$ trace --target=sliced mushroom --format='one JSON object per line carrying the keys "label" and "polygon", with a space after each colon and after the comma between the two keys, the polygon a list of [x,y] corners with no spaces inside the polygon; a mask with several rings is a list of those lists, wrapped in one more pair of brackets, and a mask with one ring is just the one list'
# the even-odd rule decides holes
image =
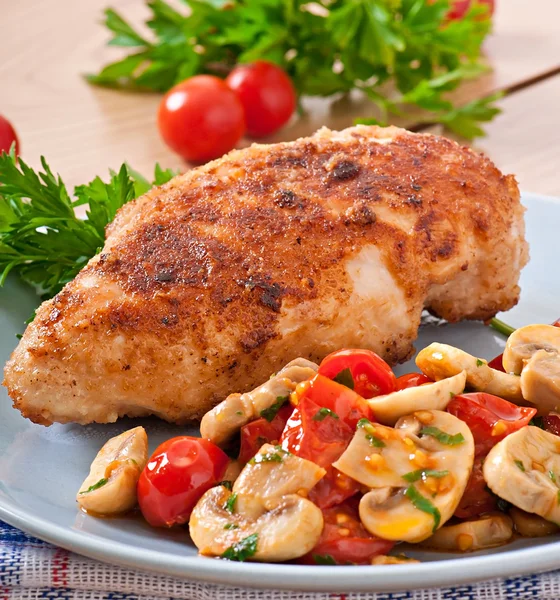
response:
{"label": "sliced mushroom", "polygon": [[493,447],[484,462],[483,471],[484,478],[490,488],[495,494],[524,511],[536,514],[551,522],[560,523],[560,497],[559,493],[560,475],[560,438],[537,427],[527,426],[509,435]]}
{"label": "sliced mushroom", "polygon": [[510,517],[512,518],[515,529],[519,534],[525,537],[541,537],[551,535],[557,533],[560,529],[558,525],[552,523],[537,515],[526,512],[516,507],[512,507],[509,511]]}
{"label": "sliced mushroom", "polygon": [[519,377],[490,368],[485,361],[455,347],[439,343],[432,343],[420,352],[416,359],[417,366],[429,377],[437,381],[450,377],[466,370],[466,380],[467,386],[477,391],[484,391],[518,403],[523,403],[523,397]]}
{"label": "sliced mushroom", "polygon": [[[545,350],[538,350],[528,361],[525,365],[521,373],[520,380],[522,393],[525,399],[536,407],[539,415],[545,415],[551,412],[556,412],[560,410],[560,355],[555,353],[551,353]],[[560,332],[560,328],[553,327],[553,328]]]}
{"label": "sliced mushroom", "polygon": [[401,564],[420,563],[420,561],[403,555],[392,556],[390,555],[381,555],[374,557],[371,561],[371,565],[392,565]]}
{"label": "sliced mushroom", "polygon": [[228,465],[225,472],[223,477],[223,481],[229,481],[232,485],[238,478],[241,471],[241,466],[238,460],[231,460]]}
{"label": "sliced mushroom", "polygon": [[226,399],[204,415],[200,426],[201,436],[208,439],[218,445],[224,444],[244,425],[262,416],[263,412],[280,406],[296,388],[297,384],[312,378],[317,373],[318,365],[303,358],[297,358],[289,363],[281,370],[267,381],[250,392],[243,394],[230,394]]}
{"label": "sliced mushroom", "polygon": [[289,560],[304,555],[316,545],[323,529],[323,518],[321,510],[305,497],[309,491],[325,474],[325,470],[311,462],[297,457],[269,444],[265,444],[253,460],[246,465],[235,483],[231,492],[221,485],[207,491],[194,508],[189,524],[192,540],[203,555],[220,556],[228,549],[255,534],[257,538],[255,553],[249,557],[253,560],[275,562]]}
{"label": "sliced mushroom", "polygon": [[132,509],[137,504],[137,497],[136,488],[139,477],[148,460],[148,444],[147,435],[143,427],[137,427],[110,439],[101,449],[92,463],[89,474],[81,486],[76,498],[79,505],[84,509],[93,514],[105,516],[122,513]]}
{"label": "sliced mushroom", "polygon": [[556,354],[560,353],[560,328],[551,325],[535,324],[516,329],[510,336],[507,341],[502,360],[503,365],[506,372],[518,374],[522,372],[525,363],[540,349],[552,354]]}
{"label": "sliced mushroom", "polygon": [[462,496],[471,472],[474,456],[474,443],[472,435],[466,424],[452,415],[441,411],[419,411],[400,420],[394,429],[382,425],[360,422],[356,433],[347,449],[333,466],[343,473],[372,489],[362,497],[359,508],[360,518],[365,528],[372,534],[385,539],[399,541],[420,542],[428,537],[452,516]]}
{"label": "sliced mushroom", "polygon": [[445,525],[429,538],[422,542],[422,546],[439,550],[469,552],[502,545],[510,541],[513,534],[513,526],[512,519],[503,513],[489,513],[476,519],[464,521],[453,525]]}
{"label": "sliced mushroom", "polygon": [[426,384],[416,387],[409,388],[369,399],[368,404],[372,409],[377,421],[386,425],[394,425],[402,417],[418,410],[444,410],[452,397],[464,391],[466,379],[466,371],[458,373],[458,374],[431,384]]}

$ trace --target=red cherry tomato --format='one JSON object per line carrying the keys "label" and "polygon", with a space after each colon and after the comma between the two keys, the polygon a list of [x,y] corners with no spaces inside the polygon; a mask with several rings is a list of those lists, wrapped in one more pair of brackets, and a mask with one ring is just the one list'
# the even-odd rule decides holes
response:
{"label": "red cherry tomato", "polygon": [[357,503],[349,501],[342,505],[332,508],[323,511],[324,521],[324,527],[320,540],[312,551],[299,560],[305,564],[332,564],[332,560],[338,565],[355,564],[370,564],[372,559],[377,556],[386,554],[394,547],[394,542],[381,539],[370,535],[361,524],[358,516]]}
{"label": "red cherry tomato", "polygon": [[282,407],[272,421],[268,422],[265,418],[260,418],[246,425],[241,428],[241,440],[239,456],[239,462],[245,464],[256,455],[261,446],[266,443],[277,444],[280,438],[285,426],[293,411],[293,408],[289,403]]}
{"label": "red cherry tomato", "polygon": [[226,83],[238,96],[244,108],[247,127],[247,132],[254,137],[266,136],[276,131],[288,122],[295,109],[297,100],[295,90],[290,78],[281,68],[270,62],[260,60],[250,64],[242,64],[235,67],[226,79]]}
{"label": "red cherry tomato", "polygon": [[195,162],[204,162],[221,156],[235,147],[245,131],[245,121],[243,107],[237,95],[219,78],[207,75],[199,75],[180,83],[168,91],[161,101],[158,112],[158,124],[161,136],[169,147],[187,160]]}
{"label": "red cherry tomato", "polygon": [[[452,20],[459,19],[463,18],[467,12],[470,7],[472,0],[453,0],[451,8],[448,14],[448,18]],[[493,15],[495,7],[495,0],[478,0],[478,4],[486,4],[489,9],[489,16]]]}
{"label": "red cherry tomato", "polygon": [[396,390],[396,379],[390,367],[382,358],[372,351],[363,349],[350,349],[333,352],[322,361],[318,371],[319,374],[332,379],[345,377],[343,372],[349,369],[355,392],[364,398],[369,398],[390,393]]}
{"label": "red cherry tomato", "polygon": [[410,373],[397,377],[396,382],[396,392],[401,390],[426,384],[427,383],[434,383],[431,379],[422,373]]}
{"label": "red cherry tomato", "polygon": [[555,435],[560,436],[560,415],[552,414],[543,417],[543,428],[547,431]]}
{"label": "red cherry tomato", "polygon": [[340,504],[358,492],[362,488],[358,482],[331,466],[326,466],[326,475],[313,487],[309,493],[309,499],[322,509],[329,508]]}
{"label": "red cherry tomato", "polygon": [[480,392],[476,393],[469,393],[455,396],[447,406],[447,411],[467,423],[473,435],[475,443],[475,457],[485,456],[494,445],[510,434],[527,425],[537,411],[533,408],[520,407],[496,396],[487,393]]}
{"label": "red cherry tomato", "polygon": [[4,117],[0,114],[0,155],[3,151],[9,153],[12,145],[15,141],[15,147],[16,155],[19,155],[19,141],[17,137],[16,133],[11,123]]}
{"label": "red cherry tomato", "polygon": [[188,520],[193,508],[203,494],[222,479],[226,470],[229,460],[228,456],[219,448],[208,440],[186,436],[171,438],[159,446],[153,454],[140,476],[138,484],[138,501],[143,515],[150,525],[167,527],[184,523]]}
{"label": "red cherry tomato", "polygon": [[465,490],[458,507],[453,515],[463,519],[473,518],[482,514],[496,510],[496,497],[491,494],[484,479],[482,469],[484,457],[477,457],[474,462],[473,469]]}
{"label": "red cherry tomato", "polygon": [[502,358],[503,360],[503,354],[499,354],[501,355],[497,356],[488,363],[488,366],[496,370],[503,372],[505,372],[503,365]]}

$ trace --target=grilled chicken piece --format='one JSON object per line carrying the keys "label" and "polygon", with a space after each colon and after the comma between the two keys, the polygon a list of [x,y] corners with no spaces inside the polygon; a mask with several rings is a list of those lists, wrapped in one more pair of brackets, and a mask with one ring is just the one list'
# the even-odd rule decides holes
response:
{"label": "grilled chicken piece", "polygon": [[392,364],[410,357],[424,306],[446,320],[485,319],[516,304],[519,295],[518,276],[528,257],[518,188],[513,176],[504,176],[487,158],[444,138],[391,128],[358,126],[337,133],[323,128],[313,136],[288,143],[251,146],[184,174],[123,207],[108,229],[105,247],[61,293],[41,306],[5,369],[5,385],[21,414],[37,422],[113,422],[120,416],[156,415],[179,424],[199,417],[232,392],[247,392],[298,355],[317,361],[341,346],[373,349]]}

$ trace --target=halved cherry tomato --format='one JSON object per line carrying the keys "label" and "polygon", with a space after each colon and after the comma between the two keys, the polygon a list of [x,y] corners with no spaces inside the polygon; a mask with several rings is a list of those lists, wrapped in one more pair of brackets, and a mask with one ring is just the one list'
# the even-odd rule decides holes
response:
{"label": "halved cherry tomato", "polygon": [[555,435],[560,436],[560,415],[552,414],[543,417],[543,428],[547,431]]}
{"label": "halved cherry tomato", "polygon": [[431,379],[422,373],[410,373],[397,377],[396,382],[396,391],[419,386],[428,383],[434,383]]}
{"label": "halved cherry tomato", "polygon": [[229,460],[228,456],[218,447],[208,440],[186,436],[179,436],[166,441],[156,449],[140,476],[137,489],[140,508],[143,515],[150,525],[169,527],[176,524],[183,524],[188,520],[194,506],[206,491],[223,479]]}
{"label": "halved cherry tomato", "polygon": [[348,349],[330,353],[321,363],[318,373],[328,378],[342,382],[347,378],[353,386],[355,392],[364,398],[369,398],[390,393],[396,390],[396,378],[390,367],[382,358],[372,351],[363,349]]}
{"label": "halved cherry tomato", "polygon": [[355,494],[362,488],[358,482],[331,466],[326,466],[327,473],[311,490],[309,494],[309,499],[322,509],[329,508],[340,504]]}
{"label": "halved cherry tomato", "polygon": [[260,418],[247,424],[241,428],[241,440],[239,456],[240,463],[244,464],[254,457],[263,444],[268,443],[277,444],[280,438],[285,426],[293,411],[293,407],[288,403],[281,408],[271,422],[268,421],[264,418]]}
{"label": "halved cherry tomato", "polygon": [[460,503],[454,514],[457,518],[468,519],[496,510],[496,497],[491,494],[484,479],[482,469],[484,457],[477,457],[474,462],[473,469]]}
{"label": "halved cherry tomato", "polygon": [[303,564],[337,564],[341,565],[352,564],[370,564],[372,559],[377,556],[386,554],[394,547],[394,542],[385,540],[372,536],[365,529],[360,522],[356,502],[348,501],[342,505],[332,508],[323,511],[324,521],[324,527],[320,540],[312,551],[300,559]]}
{"label": "halved cherry tomato", "polygon": [[494,395],[482,392],[456,395],[447,406],[447,411],[467,423],[473,435],[475,443],[475,456],[485,456],[494,445],[510,434],[527,425],[537,411],[533,408],[525,407],[520,407]]}

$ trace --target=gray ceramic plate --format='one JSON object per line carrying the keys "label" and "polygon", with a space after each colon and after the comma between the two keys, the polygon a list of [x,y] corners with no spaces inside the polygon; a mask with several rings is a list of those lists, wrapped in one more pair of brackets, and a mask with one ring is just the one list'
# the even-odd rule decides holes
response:
{"label": "gray ceramic plate", "polygon": [[[560,568],[560,535],[543,539],[520,540],[501,548],[464,556],[423,552],[410,552],[424,561],[420,564],[383,567],[313,567],[294,565],[242,564],[199,557],[185,530],[163,531],[150,528],[139,520],[125,519],[98,520],[77,511],[74,496],[86,473],[92,459],[104,441],[133,425],[129,420],[106,426],[53,425],[49,428],[31,424],[13,409],[3,387],[0,396],[0,519],[48,541],[82,554],[109,562],[151,570],[160,573],[232,585],[337,592],[398,590],[422,587],[453,585],[495,577]],[[560,259],[560,201],[526,194],[523,201],[527,207],[527,234],[531,247],[531,262],[522,275],[522,301],[507,316],[507,321],[516,326],[533,322],[550,322],[560,316],[560,281],[558,274]],[[483,357],[492,358],[502,350],[504,339],[479,323],[465,323],[460,325],[423,326],[416,346],[420,348],[433,341],[452,343]],[[21,330],[37,301],[32,292],[12,281],[0,293],[0,362],[4,363],[16,342],[15,334]],[[156,420],[141,420],[148,430],[151,449],[167,438],[186,433],[184,429],[164,424]],[[411,369],[411,365],[398,368],[401,373]]]}

